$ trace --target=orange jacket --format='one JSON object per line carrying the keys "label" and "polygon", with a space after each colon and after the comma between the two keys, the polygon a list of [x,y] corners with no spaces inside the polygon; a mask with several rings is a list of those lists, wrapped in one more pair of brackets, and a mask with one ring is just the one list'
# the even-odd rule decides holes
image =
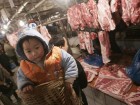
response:
{"label": "orange jacket", "polygon": [[61,56],[61,52],[60,48],[56,47],[53,47],[53,48],[46,56],[44,63],[44,70],[42,69],[37,65],[28,61],[24,60],[22,60],[20,64],[21,64],[20,67],[21,67],[23,72],[25,76],[31,80],[33,82],[37,84],[39,84],[50,81],[51,80],[57,79],[63,77],[64,77],[62,68],[61,67],[61,62],[62,58]]}

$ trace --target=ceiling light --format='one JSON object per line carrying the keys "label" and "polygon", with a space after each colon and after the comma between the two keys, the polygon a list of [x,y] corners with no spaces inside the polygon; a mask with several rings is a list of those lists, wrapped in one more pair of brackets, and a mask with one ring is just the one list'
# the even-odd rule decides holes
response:
{"label": "ceiling light", "polygon": [[9,26],[5,25],[3,27],[5,30],[9,28],[7,27]]}
{"label": "ceiling light", "polygon": [[2,34],[5,34],[5,31],[1,31]]}
{"label": "ceiling light", "polygon": [[19,23],[20,26],[24,26],[26,24],[24,22],[20,20]]}

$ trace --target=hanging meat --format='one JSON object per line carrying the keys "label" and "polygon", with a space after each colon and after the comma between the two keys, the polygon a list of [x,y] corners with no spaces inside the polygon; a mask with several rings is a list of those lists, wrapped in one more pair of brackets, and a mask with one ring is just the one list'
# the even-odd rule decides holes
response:
{"label": "hanging meat", "polygon": [[81,10],[81,14],[83,19],[88,27],[92,27],[93,26],[92,23],[93,20],[91,19],[93,19],[91,14],[90,14],[88,6],[84,3],[82,3],[80,4]]}
{"label": "hanging meat", "polygon": [[92,16],[92,24],[94,28],[98,29],[99,27],[98,18],[97,9],[97,5],[95,1],[93,0],[89,0],[87,3],[87,7],[88,7],[90,12]]}
{"label": "hanging meat", "polygon": [[140,0],[130,0],[130,2],[129,2],[131,6],[130,9],[131,23],[136,24],[140,23]]}
{"label": "hanging meat", "polygon": [[16,44],[18,40],[17,34],[15,33],[11,34],[6,35],[7,38],[11,46],[15,48],[16,46]]}
{"label": "hanging meat", "polygon": [[79,28],[84,29],[85,25],[86,25],[82,17],[80,7],[81,9],[80,4],[78,4],[73,6],[68,9],[67,14],[68,22],[73,30],[75,30]]}
{"label": "hanging meat", "polygon": [[78,36],[80,44],[79,42],[80,46],[81,49],[86,49],[87,50],[89,54],[93,54],[94,50],[93,45],[90,34],[89,33],[89,32],[80,31],[79,33],[78,31]]}
{"label": "hanging meat", "polygon": [[110,63],[109,55],[110,57],[110,47],[111,49],[109,38],[109,34],[105,31],[99,31],[98,34],[98,36],[101,48],[101,52],[104,65],[105,63],[106,65],[109,61]]}
{"label": "hanging meat", "polygon": [[129,9],[130,11],[129,1],[127,0],[121,0],[122,6],[122,18],[124,22],[128,25],[129,25],[130,21],[130,13]]}
{"label": "hanging meat", "polygon": [[121,0],[122,6],[122,18],[127,25],[131,24],[129,23],[135,24],[139,24],[140,22],[140,0],[128,0],[130,1],[126,0]]}
{"label": "hanging meat", "polygon": [[111,12],[117,12],[119,9],[121,4],[120,0],[111,0],[110,6],[111,8]]}
{"label": "hanging meat", "polygon": [[40,30],[39,30],[42,36],[48,41],[51,39],[51,36],[48,31],[46,27],[47,26],[44,26],[40,25]]}
{"label": "hanging meat", "polygon": [[97,5],[98,9],[98,20],[100,25],[103,30],[107,31],[114,30],[116,26],[112,18],[112,15],[110,10],[109,1],[107,0],[99,0]]}

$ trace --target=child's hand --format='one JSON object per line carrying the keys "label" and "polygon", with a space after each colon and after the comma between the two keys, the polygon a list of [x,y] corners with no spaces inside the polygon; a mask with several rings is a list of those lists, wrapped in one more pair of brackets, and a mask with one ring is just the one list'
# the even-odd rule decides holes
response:
{"label": "child's hand", "polygon": [[29,85],[25,87],[21,90],[23,91],[21,92],[28,93],[33,91],[33,89],[32,85]]}

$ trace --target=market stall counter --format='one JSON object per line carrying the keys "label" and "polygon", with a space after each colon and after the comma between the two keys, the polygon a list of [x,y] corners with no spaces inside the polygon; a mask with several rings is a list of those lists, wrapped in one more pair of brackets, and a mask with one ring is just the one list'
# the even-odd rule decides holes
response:
{"label": "market stall counter", "polygon": [[[135,85],[127,75],[125,71],[125,69],[129,64],[130,66],[133,56],[131,55],[113,55],[112,58],[112,62],[99,68],[94,68],[90,67],[88,68],[89,65],[83,65],[84,63],[80,60],[86,72],[90,69],[89,71],[91,71],[92,72],[94,76],[91,76],[87,78],[90,79],[93,77],[93,79],[89,81],[88,87],[85,89],[85,93],[87,97],[89,104],[90,105],[140,105],[140,87]],[[95,73],[96,71],[96,75]]]}

